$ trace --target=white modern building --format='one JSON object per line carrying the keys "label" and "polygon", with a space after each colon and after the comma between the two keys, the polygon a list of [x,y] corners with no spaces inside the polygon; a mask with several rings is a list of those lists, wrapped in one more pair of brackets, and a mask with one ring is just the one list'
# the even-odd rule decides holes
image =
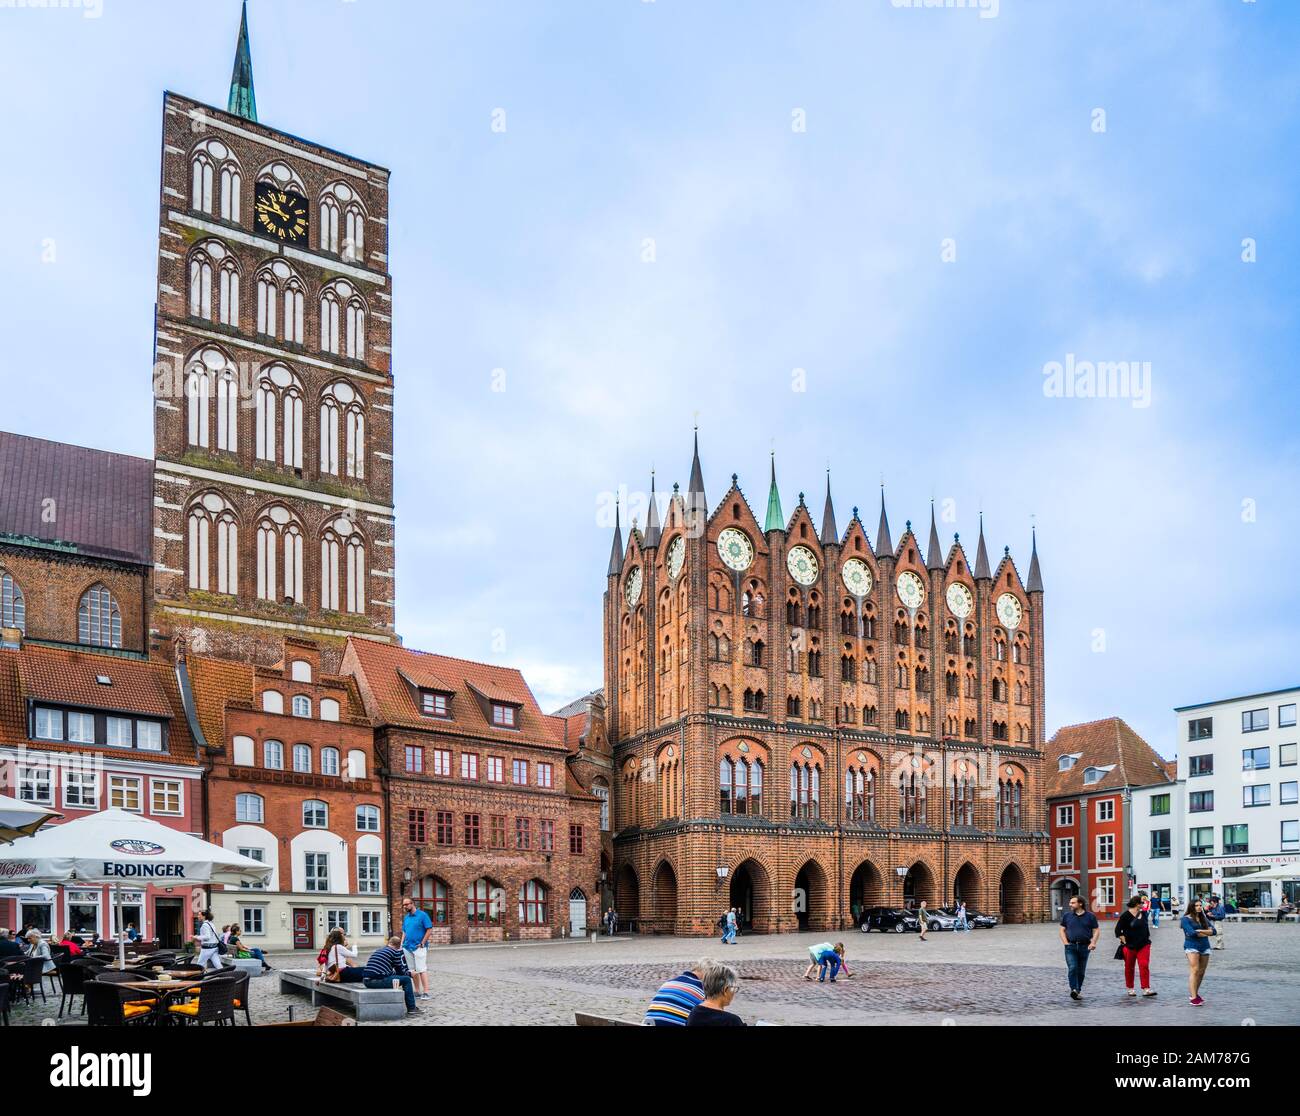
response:
{"label": "white modern building", "polygon": [[1184,874],[1184,860],[1186,853],[1185,784],[1181,781],[1132,788],[1128,815],[1130,830],[1125,842],[1132,868],[1131,892],[1144,892],[1154,899],[1160,899],[1164,910],[1170,912],[1172,900],[1185,901],[1187,892]]}
{"label": "white modern building", "polygon": [[[1297,759],[1299,687],[1176,708],[1179,751],[1176,774],[1185,791],[1184,854],[1186,897],[1217,893],[1241,907],[1273,906],[1284,896],[1293,900],[1300,897],[1300,766]],[[1296,863],[1295,875],[1275,880],[1251,878],[1261,872]]]}

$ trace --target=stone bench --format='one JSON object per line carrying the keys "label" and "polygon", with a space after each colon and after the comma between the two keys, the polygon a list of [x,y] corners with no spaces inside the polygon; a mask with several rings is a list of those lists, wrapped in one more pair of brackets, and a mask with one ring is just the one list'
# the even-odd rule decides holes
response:
{"label": "stone bench", "polygon": [[313,971],[299,970],[279,970],[281,994],[293,992],[307,992],[313,1006],[319,1006],[321,997],[327,997],[347,1004],[351,1007],[358,1022],[405,1019],[406,1011],[404,994],[401,988],[369,989],[358,983],[329,983],[318,979]]}
{"label": "stone bench", "polygon": [[228,960],[229,964],[222,964],[226,968],[232,968],[236,971],[247,972],[250,978],[260,977],[263,973],[263,962],[256,958],[225,958],[223,962]]}

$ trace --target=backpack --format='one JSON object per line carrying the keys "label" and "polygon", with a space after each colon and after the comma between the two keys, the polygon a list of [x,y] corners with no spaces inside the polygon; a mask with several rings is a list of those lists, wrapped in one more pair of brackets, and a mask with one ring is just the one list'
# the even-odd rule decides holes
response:
{"label": "backpack", "polygon": [[726,915],[721,915],[718,920],[716,924],[718,929],[725,929],[727,926],[727,919]]}

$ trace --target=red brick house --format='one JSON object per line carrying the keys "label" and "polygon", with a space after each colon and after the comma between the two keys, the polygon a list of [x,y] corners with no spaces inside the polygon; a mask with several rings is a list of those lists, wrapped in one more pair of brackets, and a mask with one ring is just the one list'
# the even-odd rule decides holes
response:
{"label": "red brick house", "polygon": [[362,950],[377,947],[389,930],[383,787],[374,769],[373,732],[352,681],[323,671],[321,650],[314,641],[285,638],[280,663],[269,667],[198,656],[183,658],[180,669],[192,688],[200,738],[207,758],[207,839],[274,866],[266,887],[214,889],[211,905],[218,925],[232,922],[241,926],[247,944],[269,949],[319,949],[330,929],[341,927]]}
{"label": "red brick house", "polygon": [[[168,665],[118,653],[41,646],[22,642],[15,629],[8,629],[0,648],[0,792],[45,806],[64,815],[54,825],[109,808],[133,811],[180,832],[202,834],[202,758],[189,729],[175,672]],[[111,889],[105,885],[77,884],[31,891],[22,898],[0,897],[0,925],[22,927],[31,922],[44,932],[60,935],[67,931],[108,936],[116,929]],[[157,938],[167,947],[180,947],[190,934],[186,916],[193,898],[189,888],[148,885],[124,893],[123,925],[133,923],[144,938]]]}
{"label": "red brick house", "polygon": [[395,918],[402,898],[410,896],[433,918],[436,942],[559,937],[597,925],[600,804],[572,774],[564,719],[543,714],[519,671],[352,638],[344,653],[343,672],[353,677],[376,731],[376,763],[387,790],[391,896]]}
{"label": "red brick house", "polygon": [[1135,788],[1172,782],[1165,761],[1119,717],[1060,728],[1046,746],[1046,760],[1056,768],[1049,777],[1046,795],[1051,854],[1050,890],[1053,912],[1057,917],[1074,895],[1083,894],[1098,917],[1118,918],[1132,885],[1128,870],[1134,859],[1132,793]]}

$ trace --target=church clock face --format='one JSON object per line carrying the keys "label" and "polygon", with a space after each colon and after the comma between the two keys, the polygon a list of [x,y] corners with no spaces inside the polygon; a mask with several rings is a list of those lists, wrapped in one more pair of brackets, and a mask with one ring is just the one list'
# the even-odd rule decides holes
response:
{"label": "church clock face", "polygon": [[820,571],[818,559],[811,550],[803,546],[796,546],[787,553],[787,567],[792,578],[801,585],[810,586],[817,581]]}
{"label": "church clock face", "polygon": [[918,575],[910,571],[904,571],[897,576],[897,590],[899,598],[906,608],[913,610],[919,609],[924,602],[925,596],[924,586]]}
{"label": "church clock face", "polygon": [[860,559],[850,558],[844,564],[842,568],[842,579],[845,586],[852,595],[859,597],[865,597],[871,593],[873,582],[871,571],[867,564]]}
{"label": "church clock face", "polygon": [[1017,597],[1010,593],[1005,593],[999,596],[996,605],[997,615],[1007,629],[1014,630],[1020,625],[1023,615],[1023,608]]}
{"label": "church clock face", "polygon": [[629,608],[635,608],[640,598],[642,590],[642,571],[639,566],[633,568],[626,580],[624,586],[624,592],[625,600]]}
{"label": "church clock face", "polygon": [[685,540],[682,535],[678,535],[670,543],[667,552],[667,569],[670,579],[676,579],[682,570],[685,557]]}
{"label": "church clock face", "polygon": [[960,619],[966,619],[973,611],[974,603],[973,595],[970,590],[964,583],[955,582],[947,588],[946,597],[948,606],[953,615]]}
{"label": "church clock face", "polygon": [[307,199],[294,191],[282,189],[269,182],[257,183],[255,194],[255,210],[258,227],[267,234],[281,241],[295,244],[306,241],[309,224]]}
{"label": "church clock face", "polygon": [[747,536],[740,529],[729,527],[720,532],[717,545],[720,558],[730,569],[740,572],[747,570],[753,562],[754,554],[753,545]]}

